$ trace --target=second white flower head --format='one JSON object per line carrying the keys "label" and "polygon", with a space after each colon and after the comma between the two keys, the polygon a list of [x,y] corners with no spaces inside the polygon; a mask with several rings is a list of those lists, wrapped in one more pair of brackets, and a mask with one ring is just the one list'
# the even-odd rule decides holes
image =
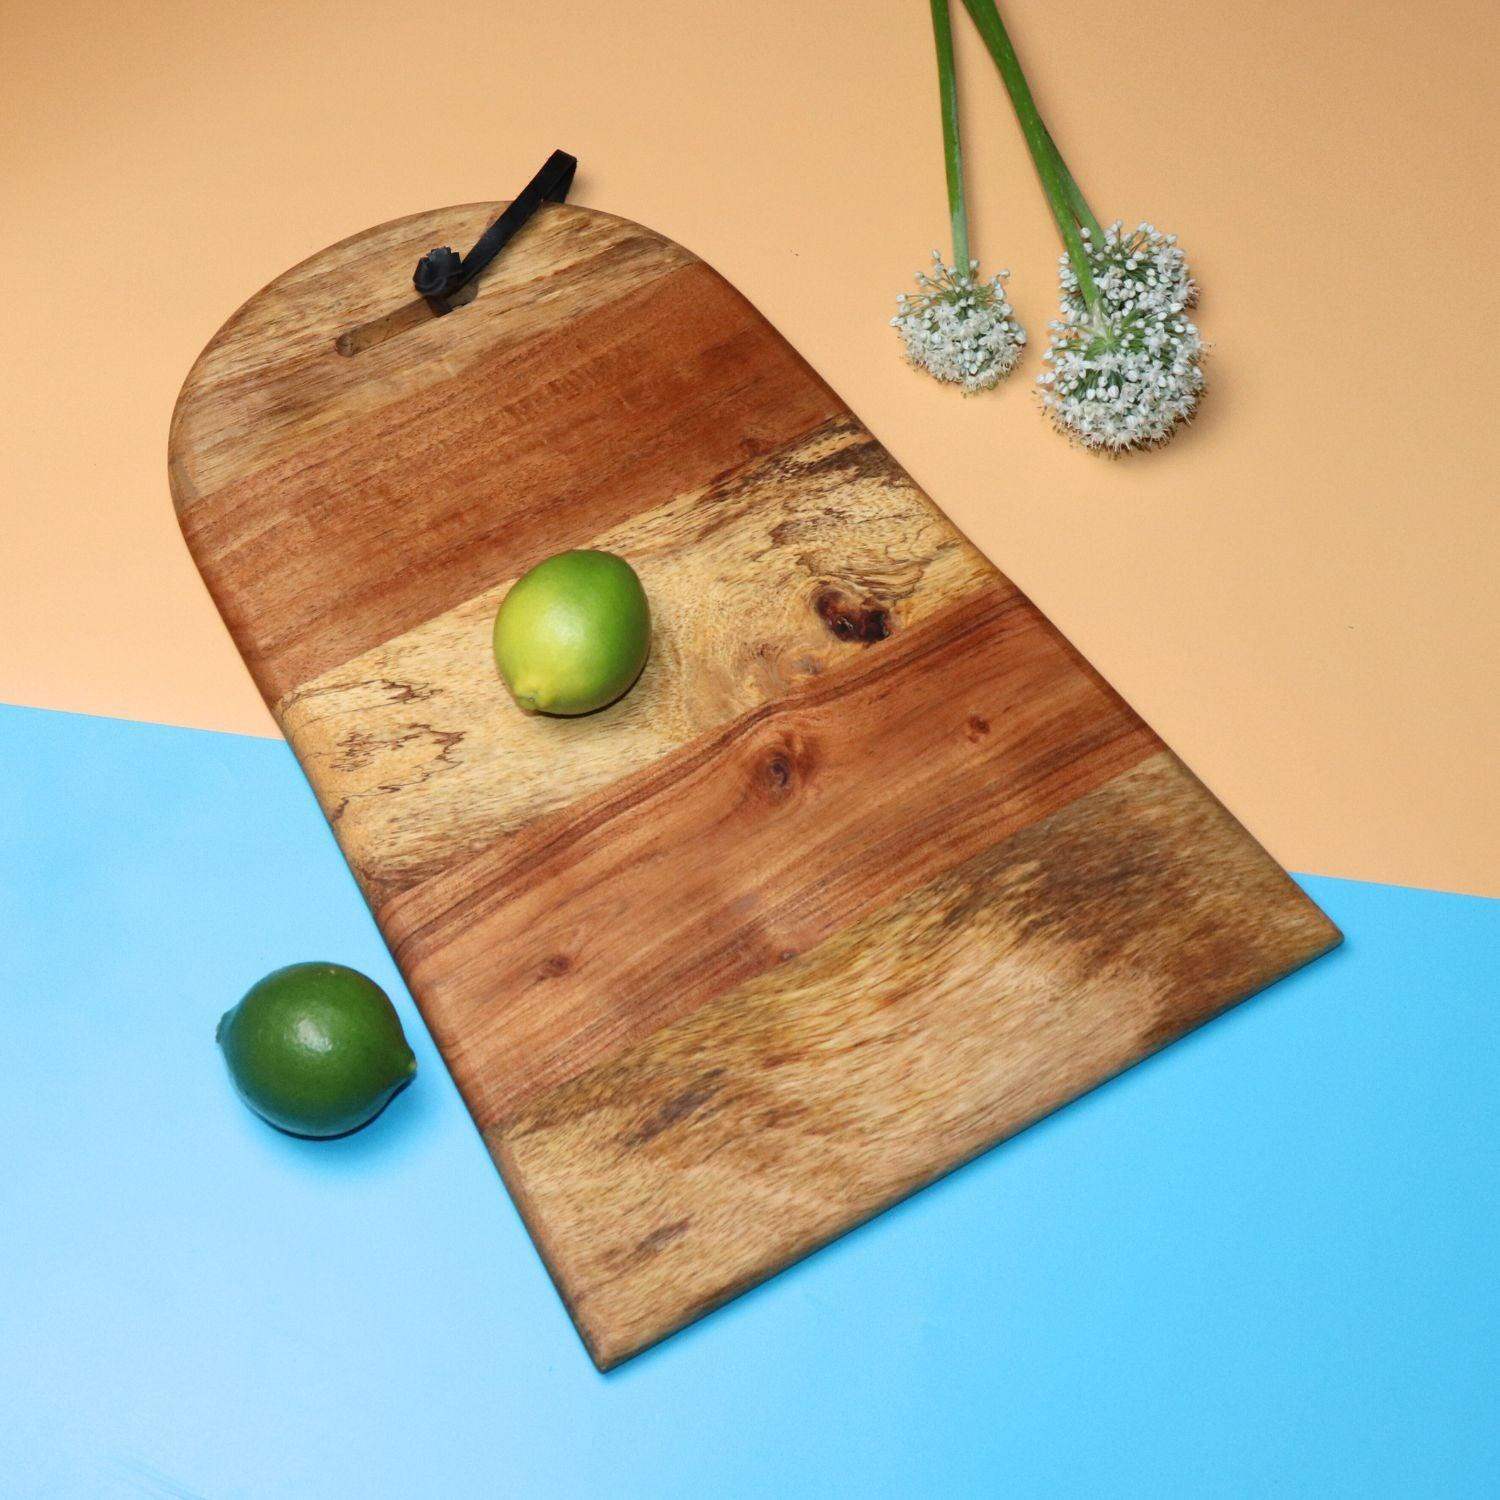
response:
{"label": "second white flower head", "polygon": [[979,280],[977,260],[962,269],[944,264],[941,254],[934,250],[932,272],[917,274],[918,293],[898,295],[898,313],[891,321],[903,340],[909,362],[940,380],[959,384],[970,393],[990,388],[1014,368],[1027,337],[1005,296],[1003,283],[1009,273],[1003,270],[988,280]]}
{"label": "second white flower head", "polygon": [[1206,383],[1199,363],[1205,350],[1198,330],[1186,314],[1198,292],[1175,237],[1162,235],[1147,223],[1127,234],[1118,221],[1106,231],[1102,244],[1092,244],[1084,230],[1089,265],[1099,296],[1095,309],[1088,308],[1074,269],[1065,255],[1060,264],[1061,317],[1050,325],[1053,335],[1045,357],[1053,368],[1039,378],[1043,404],[1059,429],[1088,448],[1116,453],[1165,441],[1178,423],[1191,418]]}

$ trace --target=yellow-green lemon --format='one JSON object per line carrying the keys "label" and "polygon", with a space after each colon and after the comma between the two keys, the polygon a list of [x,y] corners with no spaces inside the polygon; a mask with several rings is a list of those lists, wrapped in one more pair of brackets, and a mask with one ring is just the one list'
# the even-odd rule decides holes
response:
{"label": "yellow-green lemon", "polygon": [[625,694],[640,674],[649,650],[650,620],[646,594],[634,570],[623,558],[599,550],[576,550],[558,554],[534,566],[509,590],[496,615],[493,642],[498,669],[519,707],[528,712],[561,715],[585,714],[603,707]]}
{"label": "yellow-green lemon", "polygon": [[216,1035],[236,1087],[249,1106],[274,1126],[295,1134],[322,1137],[346,1134],[370,1122],[416,1073],[416,1062],[391,1001],[380,987],[358,971],[333,963],[309,962],[278,969],[257,982],[219,1022]]}

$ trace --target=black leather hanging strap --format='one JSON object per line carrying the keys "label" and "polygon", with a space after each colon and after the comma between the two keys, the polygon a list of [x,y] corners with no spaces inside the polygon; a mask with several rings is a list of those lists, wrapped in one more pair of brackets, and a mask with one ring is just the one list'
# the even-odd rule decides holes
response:
{"label": "black leather hanging strap", "polygon": [[432,249],[419,260],[412,280],[416,289],[439,315],[452,311],[454,296],[479,275],[544,202],[564,202],[571,187],[577,167],[576,158],[560,150],[553,152],[541,169],[462,258],[448,246]]}

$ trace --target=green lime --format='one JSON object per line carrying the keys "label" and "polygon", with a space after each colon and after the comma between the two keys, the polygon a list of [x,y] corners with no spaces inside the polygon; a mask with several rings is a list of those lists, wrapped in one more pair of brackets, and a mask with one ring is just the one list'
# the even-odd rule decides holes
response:
{"label": "green lime", "polygon": [[536,565],[519,579],[505,596],[496,616],[493,641],[496,665],[517,703],[524,711],[561,715],[585,714],[608,705],[625,693],[639,676],[648,655],[650,627],[649,606],[638,576],[624,558],[594,549],[560,553]]}
{"label": "green lime", "polygon": [[323,1137],[345,1134],[367,1124],[416,1073],[416,1062],[391,1001],[376,983],[353,969],[332,963],[308,962],[281,968],[261,979],[219,1020],[216,1035],[237,1088],[249,1106],[272,1124],[294,1134]]}

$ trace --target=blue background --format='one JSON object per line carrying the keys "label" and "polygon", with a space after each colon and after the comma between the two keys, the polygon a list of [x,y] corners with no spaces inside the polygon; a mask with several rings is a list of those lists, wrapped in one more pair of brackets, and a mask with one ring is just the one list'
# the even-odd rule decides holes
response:
{"label": "blue background", "polygon": [[[6,965],[0,985],[0,1489],[23,1496],[908,1495],[1480,1495],[1496,1485],[1497,902],[1323,879],[1303,883],[1347,933],[1346,947],[606,1378],[591,1367],[398,977],[289,751],[276,742],[0,707],[0,922]],[[260,1124],[233,1096],[212,1039],[216,1018],[264,970],[314,956],[361,967],[391,989],[420,1060],[419,1079],[369,1131],[332,1144],[295,1141]]]}

